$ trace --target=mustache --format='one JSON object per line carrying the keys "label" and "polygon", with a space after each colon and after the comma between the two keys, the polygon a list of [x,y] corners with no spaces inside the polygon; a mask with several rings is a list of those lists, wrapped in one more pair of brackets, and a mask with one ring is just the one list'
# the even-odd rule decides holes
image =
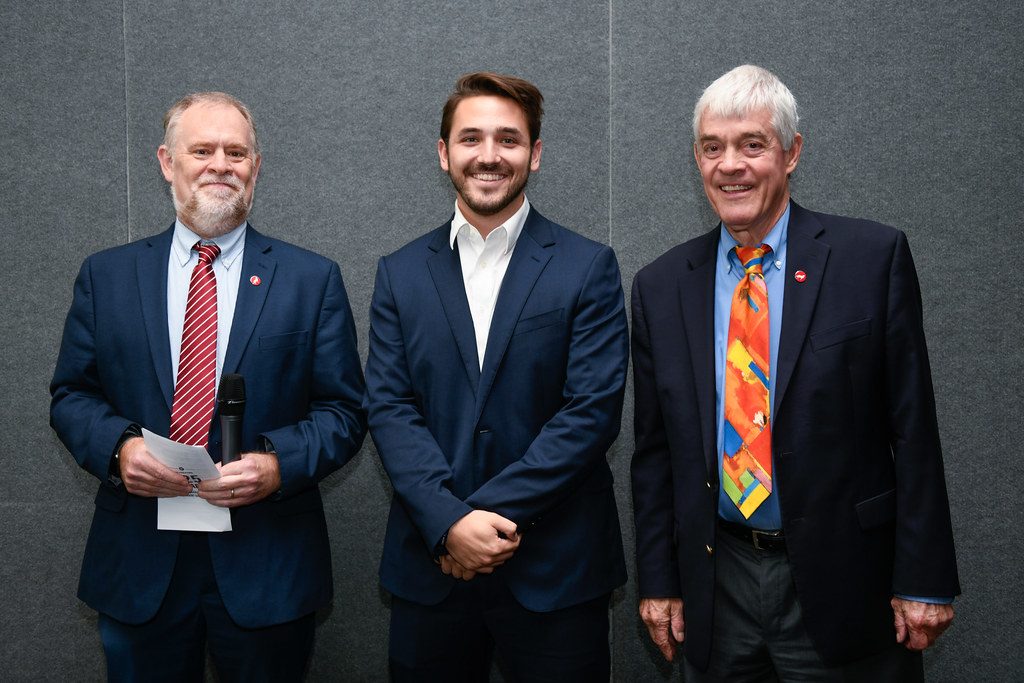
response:
{"label": "mustache", "polygon": [[198,180],[198,185],[200,187],[211,184],[226,184],[237,190],[243,189],[243,184],[238,178],[231,174],[204,173]]}
{"label": "mustache", "polygon": [[499,172],[510,175],[513,175],[513,170],[508,164],[503,161],[492,163],[475,163],[468,171],[468,173],[484,173]]}

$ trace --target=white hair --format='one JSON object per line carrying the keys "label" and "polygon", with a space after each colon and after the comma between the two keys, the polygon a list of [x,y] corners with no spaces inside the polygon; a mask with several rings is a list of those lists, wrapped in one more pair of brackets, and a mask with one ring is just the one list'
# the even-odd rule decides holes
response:
{"label": "white hair", "polygon": [[701,118],[706,114],[727,118],[743,117],[753,112],[765,110],[770,113],[772,124],[784,150],[790,150],[797,132],[798,117],[796,100],[788,88],[772,73],[761,67],[747,64],[737,67],[723,75],[706,88],[695,106],[693,117],[693,128],[694,140],[698,139]]}

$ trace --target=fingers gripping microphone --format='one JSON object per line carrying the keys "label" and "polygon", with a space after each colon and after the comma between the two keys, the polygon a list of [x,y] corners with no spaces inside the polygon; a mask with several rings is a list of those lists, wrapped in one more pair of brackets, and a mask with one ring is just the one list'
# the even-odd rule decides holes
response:
{"label": "fingers gripping microphone", "polygon": [[226,464],[238,460],[240,456],[242,421],[246,402],[245,393],[245,385],[243,376],[238,374],[224,374],[219,385],[217,402],[220,415],[223,442],[222,447],[222,463]]}

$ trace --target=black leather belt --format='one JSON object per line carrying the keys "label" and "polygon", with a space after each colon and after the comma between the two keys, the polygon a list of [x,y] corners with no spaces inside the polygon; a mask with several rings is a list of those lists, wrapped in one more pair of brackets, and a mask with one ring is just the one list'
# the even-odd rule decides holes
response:
{"label": "black leather belt", "polygon": [[756,550],[785,551],[786,543],[782,530],[768,531],[756,529],[740,524],[718,518],[718,528],[735,537],[751,544]]}

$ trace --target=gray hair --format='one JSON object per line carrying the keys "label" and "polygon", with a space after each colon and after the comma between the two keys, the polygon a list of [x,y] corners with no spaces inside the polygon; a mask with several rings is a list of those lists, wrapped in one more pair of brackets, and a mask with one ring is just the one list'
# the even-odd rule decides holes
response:
{"label": "gray hair", "polygon": [[784,150],[791,149],[797,131],[798,117],[796,100],[788,88],[772,73],[761,67],[747,64],[737,67],[723,75],[706,88],[695,106],[693,117],[693,132],[695,141],[699,138],[700,119],[706,114],[728,118],[742,117],[756,111],[767,110],[770,114],[772,124]]}
{"label": "gray hair", "polygon": [[192,106],[199,104],[216,104],[232,106],[238,110],[249,125],[254,158],[260,154],[260,149],[253,115],[245,104],[231,95],[223,92],[214,91],[212,92],[200,92],[187,94],[172,105],[165,114],[163,118],[164,137],[163,144],[170,150],[175,140],[176,128],[183,113]]}

